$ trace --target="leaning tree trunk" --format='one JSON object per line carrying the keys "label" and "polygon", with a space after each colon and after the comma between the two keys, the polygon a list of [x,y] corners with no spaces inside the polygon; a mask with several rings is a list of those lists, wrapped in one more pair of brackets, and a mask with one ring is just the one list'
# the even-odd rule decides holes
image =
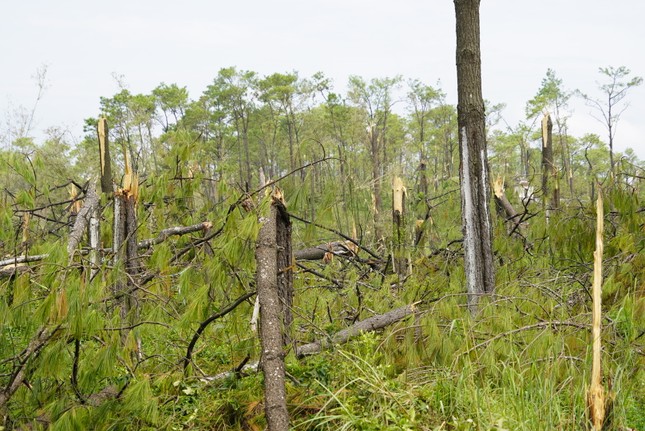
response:
{"label": "leaning tree trunk", "polygon": [[263,220],[258,237],[256,249],[257,273],[256,282],[260,307],[260,333],[262,349],[261,364],[264,376],[265,402],[265,412],[269,431],[286,431],[289,427],[289,418],[286,401],[285,374],[284,360],[285,352],[285,344],[291,321],[291,314],[290,310],[293,291],[291,269],[291,226],[280,190],[275,190],[272,195],[269,213]]}
{"label": "leaning tree trunk", "polygon": [[478,299],[482,294],[493,292],[495,279],[493,262],[491,217],[489,204],[490,192],[486,143],[484,104],[481,85],[480,33],[479,24],[479,0],[454,0],[456,17],[457,48],[456,53],[458,93],[458,117],[460,160],[461,199],[465,257],[464,257],[469,309],[472,313],[476,312]]}

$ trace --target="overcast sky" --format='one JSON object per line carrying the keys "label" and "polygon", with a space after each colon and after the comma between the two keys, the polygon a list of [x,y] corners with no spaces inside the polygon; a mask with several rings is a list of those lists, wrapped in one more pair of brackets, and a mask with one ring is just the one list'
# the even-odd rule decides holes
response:
{"label": "overcast sky", "polygon": [[[51,125],[68,129],[77,140],[82,134],[83,119],[98,115],[100,96],[110,97],[120,90],[113,75],[122,75],[131,93],[148,93],[162,82],[188,87],[191,98],[197,98],[221,68],[232,66],[265,74],[296,71],[304,78],[320,70],[333,79],[337,91],[344,91],[348,76],[417,78],[433,86],[439,81],[451,104],[456,102],[454,6],[451,0],[241,0],[219,1],[113,0],[105,3],[85,0],[1,0],[0,11],[0,133],[6,132],[8,123],[20,105],[30,111],[38,90],[33,76],[42,65],[47,65],[47,88],[37,108],[32,134],[38,136]],[[554,69],[566,89],[597,95],[598,68],[602,66],[627,66],[634,75],[645,76],[645,2],[634,0],[549,0],[533,1],[511,0],[481,0],[482,69],[484,97],[494,103],[505,103],[504,120],[513,127],[523,118],[526,101],[535,95],[548,68]],[[632,90],[627,98],[630,105],[618,124],[616,149],[632,148],[645,160],[645,85]],[[606,141],[604,127],[589,115],[591,110],[579,101],[573,101],[569,132],[575,136],[594,131]]]}

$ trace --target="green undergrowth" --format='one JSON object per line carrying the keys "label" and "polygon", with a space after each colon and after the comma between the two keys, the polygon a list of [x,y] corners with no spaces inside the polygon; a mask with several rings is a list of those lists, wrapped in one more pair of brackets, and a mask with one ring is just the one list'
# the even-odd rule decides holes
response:
{"label": "green undergrowth", "polygon": [[[458,191],[453,183],[445,185],[443,201],[434,211],[423,242],[408,250],[412,273],[402,281],[389,269],[378,270],[363,262],[334,258],[329,262],[310,262],[295,271],[292,338],[299,345],[328,337],[358,321],[413,302],[417,313],[376,333],[365,333],[350,342],[298,360],[291,347],[286,357],[288,406],[294,430],[588,430],[585,399],[591,371],[591,281],[596,213],[587,204],[552,212],[548,225],[538,208],[519,236],[510,237],[499,219],[495,230],[496,293],[480,300],[480,312],[474,317],[467,311],[460,235]],[[143,192],[143,200],[153,203],[142,221],[140,238],[154,237],[159,221],[165,218],[184,225],[212,219],[218,233],[205,245],[194,246],[194,237],[178,237],[144,251],[145,270],[155,275],[137,294],[138,315],[121,316],[111,289],[123,280],[124,266],[106,260],[96,277],[90,278],[81,264],[68,265],[64,238],[30,244],[29,254],[48,254],[27,272],[0,280],[0,312],[2,339],[0,346],[0,380],[4,389],[10,383],[23,354],[37,344],[42,327],[53,333],[22,368],[28,377],[13,394],[2,413],[5,429],[107,430],[264,430],[262,373],[240,367],[260,358],[258,336],[250,330],[253,296],[207,326],[195,342],[187,368],[183,368],[191,340],[202,323],[254,289],[255,269],[254,253],[259,213],[237,205],[238,195],[221,187],[221,201],[209,207],[196,203],[189,189],[173,189],[163,179]],[[603,304],[603,379],[610,406],[606,430],[645,430],[645,232],[638,198],[617,190],[606,198]],[[352,208],[343,208],[331,194],[319,197],[324,204],[312,218],[349,233]],[[293,221],[295,246],[310,246],[337,239],[330,231]],[[304,192],[292,194],[291,210],[306,215],[311,202]],[[162,203],[170,194],[186,206],[166,211]],[[10,207],[3,207],[2,226],[11,227]],[[2,240],[21,247],[14,232]],[[218,379],[218,374],[237,369],[241,372]],[[46,224],[31,221],[34,233]],[[258,202],[260,212],[269,200]]]}

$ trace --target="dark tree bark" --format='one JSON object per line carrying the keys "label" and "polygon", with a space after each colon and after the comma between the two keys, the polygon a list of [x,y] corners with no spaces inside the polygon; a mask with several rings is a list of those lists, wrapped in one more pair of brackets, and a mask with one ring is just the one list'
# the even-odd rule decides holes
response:
{"label": "dark tree bark", "polygon": [[[113,289],[115,297],[119,300],[118,304],[123,321],[129,320],[132,324],[137,316],[137,277],[141,271],[141,266],[138,254],[137,230],[138,226],[136,210],[138,198],[138,176],[133,172],[128,160],[126,160],[126,170],[123,181],[123,188],[119,188],[114,194],[114,229],[113,236],[114,264],[117,265],[123,261],[126,276],[116,282]],[[128,331],[124,331],[121,336],[125,340]]]}
{"label": "dark tree bark", "polygon": [[102,193],[111,193],[113,189],[111,170],[111,162],[109,148],[108,131],[107,120],[104,118],[100,118],[97,127],[99,146],[101,180],[101,189]]}
{"label": "dark tree bark", "polygon": [[465,255],[464,259],[468,297],[468,305],[471,312],[476,312],[478,299],[482,294],[494,292],[495,279],[492,248],[492,227],[489,201],[490,195],[486,141],[484,104],[481,86],[480,33],[479,20],[479,0],[455,0],[457,47],[456,53],[458,94],[458,116],[462,215]]}
{"label": "dark tree bark", "polygon": [[553,124],[550,116],[548,113],[543,116],[542,125],[542,183],[543,201],[546,205],[547,200],[550,202],[546,210],[557,209],[559,205],[559,191],[557,173],[553,155],[552,134]]}
{"label": "dark tree bark", "polygon": [[285,349],[285,336],[291,321],[292,284],[291,257],[291,228],[288,215],[280,192],[276,190],[273,194],[268,216],[263,220],[256,246],[257,275],[256,282],[260,307],[260,333],[262,349],[261,365],[264,376],[265,402],[265,412],[269,431],[287,431],[289,426],[289,418],[286,402],[285,373],[284,363]]}

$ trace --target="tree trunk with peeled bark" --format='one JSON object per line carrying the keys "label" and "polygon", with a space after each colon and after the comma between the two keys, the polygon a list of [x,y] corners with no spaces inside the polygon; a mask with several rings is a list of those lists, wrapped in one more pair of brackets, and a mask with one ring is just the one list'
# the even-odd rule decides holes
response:
{"label": "tree trunk with peeled bark", "polygon": [[494,292],[495,279],[492,246],[492,228],[489,199],[490,195],[486,141],[484,104],[481,86],[480,31],[479,22],[479,0],[454,0],[456,20],[457,48],[456,52],[458,95],[458,117],[460,160],[461,200],[465,255],[464,259],[469,308],[472,313],[476,313],[478,300],[481,295]]}

